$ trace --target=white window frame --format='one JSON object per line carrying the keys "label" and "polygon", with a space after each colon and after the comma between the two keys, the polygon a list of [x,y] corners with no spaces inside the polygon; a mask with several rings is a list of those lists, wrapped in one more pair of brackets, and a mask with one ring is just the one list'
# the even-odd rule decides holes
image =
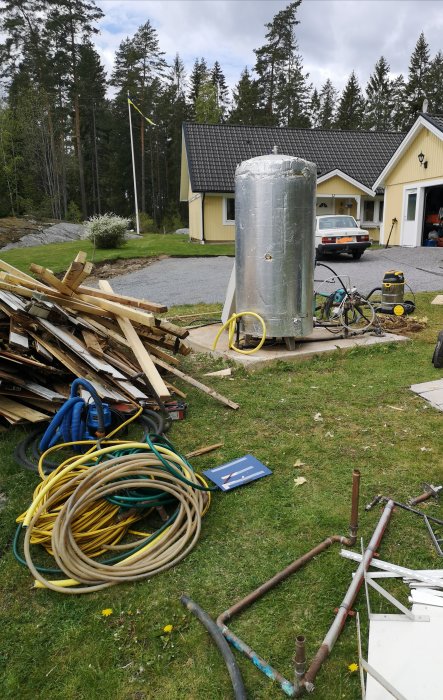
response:
{"label": "white window frame", "polygon": [[223,209],[222,207],[223,215],[223,225],[235,225],[235,219],[228,219],[227,216],[227,200],[232,199],[236,200],[235,199],[235,195],[227,195],[223,197]]}
{"label": "white window frame", "polygon": [[[361,215],[361,225],[367,228],[380,228],[383,222],[380,218],[380,204],[383,200],[383,197],[375,198],[364,197],[362,200]],[[374,217],[372,221],[368,221],[363,218],[365,205],[366,201],[374,201]]]}

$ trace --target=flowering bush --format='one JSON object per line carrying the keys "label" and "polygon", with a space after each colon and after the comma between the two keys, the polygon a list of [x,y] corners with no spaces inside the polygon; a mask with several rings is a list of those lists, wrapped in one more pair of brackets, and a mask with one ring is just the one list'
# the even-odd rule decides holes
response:
{"label": "flowering bush", "polygon": [[97,248],[102,249],[115,248],[120,247],[124,244],[126,232],[129,224],[129,220],[118,216],[112,213],[105,213],[104,215],[91,217],[87,223],[87,237],[94,243]]}

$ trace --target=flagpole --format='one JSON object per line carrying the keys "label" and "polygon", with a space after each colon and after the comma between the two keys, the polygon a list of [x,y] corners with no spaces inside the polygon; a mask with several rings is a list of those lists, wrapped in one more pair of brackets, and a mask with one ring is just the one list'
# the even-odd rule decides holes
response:
{"label": "flagpole", "polygon": [[131,105],[130,103],[129,90],[127,94],[128,100],[129,123],[130,129],[130,137],[131,145],[132,163],[133,173],[134,193],[135,204],[136,220],[136,229],[137,235],[140,235],[139,215],[138,204],[136,178],[135,159],[134,154],[133,133],[132,126]]}

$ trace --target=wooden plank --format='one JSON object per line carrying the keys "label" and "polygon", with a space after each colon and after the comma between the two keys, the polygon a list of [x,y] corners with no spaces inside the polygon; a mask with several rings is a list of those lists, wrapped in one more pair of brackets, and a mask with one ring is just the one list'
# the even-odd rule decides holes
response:
{"label": "wooden plank", "polygon": [[[170,393],[153,362],[149,354],[133,327],[129,318],[117,316],[117,321],[135,356],[147,378],[154,392],[162,399],[170,397]],[[99,285],[102,290],[112,292],[112,288],[108,281],[100,280]]]}
{"label": "wooden plank", "polygon": [[168,381],[165,381],[166,385],[173,393],[182,398],[185,399],[187,398],[187,394],[176,387],[175,385]]}
{"label": "wooden plank", "polygon": [[15,416],[33,423],[49,420],[48,415],[10,399],[3,397],[1,403],[1,411],[10,413],[11,416]]}
{"label": "wooden plank", "polygon": [[63,278],[62,281],[65,285],[71,286],[71,283],[74,283],[76,279],[83,270],[84,266],[84,263],[80,262],[74,260],[70,265]]}
{"label": "wooden plank", "polygon": [[156,318],[155,323],[156,327],[161,329],[181,339],[183,339],[189,336],[189,331],[185,328],[173,324],[165,319],[160,319]]}
{"label": "wooden plank", "polygon": [[9,283],[15,285],[29,289],[32,289],[36,291],[40,291],[44,293],[48,292],[52,293],[53,291],[51,287],[44,284],[31,277],[27,279],[21,278],[16,275],[10,273],[2,272],[0,275],[0,279]]}
{"label": "wooden plank", "polygon": [[96,298],[90,295],[82,294],[78,294],[77,297],[82,301],[84,301],[107,311],[120,318],[124,318],[147,327],[152,327],[155,321],[153,316],[151,313],[139,311],[123,305],[103,299]]}
{"label": "wooden plank", "polygon": [[103,351],[101,346],[96,336],[92,332],[85,330],[81,331],[84,342],[86,346],[91,353],[99,356],[103,356]]}
{"label": "wooden plank", "polygon": [[92,272],[93,268],[93,263],[87,262],[83,265],[83,269],[79,271],[76,277],[71,278],[69,286],[73,291],[77,291],[78,288],[81,284]]}
{"label": "wooden plank", "polygon": [[83,251],[79,251],[76,256],[74,262],[85,264],[87,261],[87,253]]}
{"label": "wooden plank", "polygon": [[155,363],[189,384],[199,389],[225,405],[235,410],[239,408],[239,405],[215,391],[202,383],[163,361],[158,358],[153,359]]}
{"label": "wooden plank", "polygon": [[179,361],[176,357],[172,356],[155,346],[147,342],[143,342],[144,345],[148,352],[154,355],[159,358],[171,363],[176,366],[179,366]]}
{"label": "wooden plank", "polygon": [[432,301],[431,304],[439,305],[443,305],[443,294],[439,294],[441,295],[437,295]]}
{"label": "wooden plank", "polygon": [[3,270],[4,272],[12,274],[20,278],[25,280],[32,281],[33,279],[31,276],[25,273],[0,259],[0,270]]}
{"label": "wooden plank", "polygon": [[[67,306],[71,309],[94,315],[103,316],[103,309],[92,304],[82,302],[59,295],[54,291],[52,294],[44,292],[45,299],[54,302],[63,306]],[[26,298],[32,298],[36,292],[29,288],[15,286],[0,279],[0,289],[5,290]]]}
{"label": "wooden plank", "polygon": [[104,299],[125,305],[132,306],[139,309],[150,311],[156,313],[164,313],[169,309],[166,306],[124,295],[119,295],[116,293],[111,294],[111,293],[91,287],[80,286],[77,289],[77,293],[92,294],[96,297]]}
{"label": "wooden plank", "polygon": [[199,448],[193,451],[186,454],[187,459],[201,455],[215,450],[218,449],[224,445],[224,443],[218,443],[216,444],[215,444]]}
{"label": "wooden plank", "polygon": [[19,348],[23,351],[29,351],[29,341],[28,337],[21,326],[16,323],[12,316],[10,320],[9,343],[10,346]]}
{"label": "wooden plank", "polygon": [[49,270],[41,266],[31,262],[30,269],[33,272],[49,286],[52,287],[62,294],[69,297],[73,295],[73,290],[61,281]]}

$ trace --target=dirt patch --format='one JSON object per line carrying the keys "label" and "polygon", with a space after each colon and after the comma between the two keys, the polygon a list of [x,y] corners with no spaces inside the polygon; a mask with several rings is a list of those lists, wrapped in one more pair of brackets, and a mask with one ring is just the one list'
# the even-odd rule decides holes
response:
{"label": "dirt patch", "polygon": [[8,244],[13,243],[19,240],[24,236],[30,234],[39,233],[52,222],[42,223],[44,222],[38,222],[31,218],[8,217],[0,218],[0,248]]}
{"label": "dirt patch", "polygon": [[93,273],[87,280],[87,284],[97,285],[99,279],[108,279],[134,272],[149,266],[150,265],[155,262],[168,258],[170,256],[164,255],[143,258],[119,259],[112,261],[105,261],[94,263]]}
{"label": "dirt patch", "polygon": [[424,317],[422,318],[418,318],[414,316],[403,316],[399,317],[395,316],[386,315],[384,316],[379,316],[382,328],[388,332],[410,337],[426,329],[428,325],[428,319]]}

